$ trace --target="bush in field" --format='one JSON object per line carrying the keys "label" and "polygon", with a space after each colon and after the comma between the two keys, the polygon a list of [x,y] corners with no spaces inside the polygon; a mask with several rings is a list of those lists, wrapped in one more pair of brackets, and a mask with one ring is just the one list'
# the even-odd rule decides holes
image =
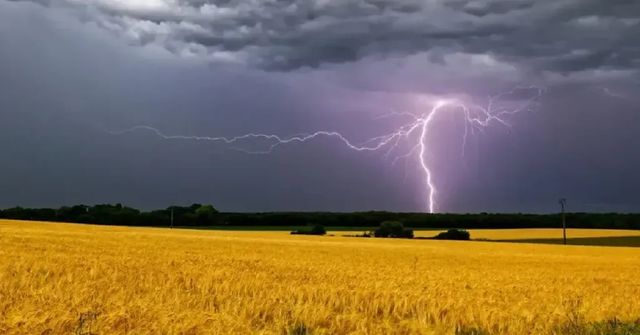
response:
{"label": "bush in field", "polygon": [[441,233],[434,237],[435,239],[450,240],[470,240],[470,234],[468,231],[461,229],[449,229],[448,231],[444,232]]}
{"label": "bush in field", "polygon": [[324,226],[320,225],[314,225],[309,229],[305,229],[295,230],[291,232],[291,234],[310,235],[324,235],[326,234],[326,230]]}
{"label": "bush in field", "polygon": [[395,221],[386,221],[381,223],[379,228],[375,229],[374,234],[375,237],[404,238],[413,238],[414,234],[412,229],[405,228],[401,222]]}

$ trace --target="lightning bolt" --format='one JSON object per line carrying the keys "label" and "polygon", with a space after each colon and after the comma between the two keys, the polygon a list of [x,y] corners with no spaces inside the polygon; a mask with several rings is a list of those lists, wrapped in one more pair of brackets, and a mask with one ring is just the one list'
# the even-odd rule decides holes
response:
{"label": "lightning bolt", "polygon": [[[530,86],[520,87],[489,97],[486,106],[465,103],[463,99],[456,98],[450,99],[433,99],[425,96],[419,98],[420,105],[429,106],[428,111],[421,114],[405,112],[397,112],[381,116],[377,119],[398,116],[409,117],[411,121],[383,135],[371,138],[361,143],[355,143],[339,132],[322,130],[307,134],[300,134],[286,137],[273,134],[257,133],[249,133],[232,137],[221,137],[178,135],[168,135],[156,128],[146,125],[139,125],[120,131],[108,131],[113,135],[121,135],[138,131],[148,131],[165,140],[185,140],[219,142],[229,146],[233,149],[249,154],[267,154],[271,153],[280,146],[295,143],[303,143],[321,137],[334,138],[349,149],[358,152],[375,152],[385,150],[384,156],[388,157],[395,153],[393,164],[402,159],[408,159],[417,155],[420,170],[422,171],[427,192],[426,206],[429,213],[437,212],[437,190],[429,163],[430,162],[428,134],[439,114],[450,112],[458,112],[464,117],[464,132],[462,136],[462,149],[464,154],[468,136],[484,129],[495,123],[508,127],[512,127],[506,118],[510,116],[533,109],[544,92],[541,88]],[[266,144],[266,148],[259,150],[251,150],[243,148],[247,143],[255,145],[262,143]],[[398,153],[401,149],[403,143],[409,143],[411,148],[403,153]]]}

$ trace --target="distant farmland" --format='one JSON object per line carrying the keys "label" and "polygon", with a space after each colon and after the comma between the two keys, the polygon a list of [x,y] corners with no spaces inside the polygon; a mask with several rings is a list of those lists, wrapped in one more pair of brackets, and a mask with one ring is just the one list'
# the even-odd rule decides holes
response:
{"label": "distant farmland", "polygon": [[[606,320],[633,322],[640,316],[640,304],[633,302],[640,294],[640,248],[567,246],[537,244],[350,238],[339,236],[291,236],[287,232],[225,231],[192,230],[81,225],[0,220],[0,333],[5,334],[319,334],[577,334]],[[540,230],[536,236],[530,231],[502,230],[491,236],[472,231],[472,237],[504,239],[553,238],[559,231]],[[590,238],[619,236],[638,232],[570,231],[576,237]]]}

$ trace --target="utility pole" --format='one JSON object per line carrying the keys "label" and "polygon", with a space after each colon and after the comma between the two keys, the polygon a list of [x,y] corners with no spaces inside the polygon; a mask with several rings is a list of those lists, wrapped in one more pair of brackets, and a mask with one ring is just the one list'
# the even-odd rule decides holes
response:
{"label": "utility pole", "polygon": [[559,203],[561,207],[561,213],[563,232],[563,242],[565,245],[567,244],[566,229],[565,208],[566,204],[566,200],[565,198],[561,198],[559,201]]}
{"label": "utility pole", "polygon": [[171,208],[170,217],[170,228],[172,229],[174,226],[174,210],[175,209]]}

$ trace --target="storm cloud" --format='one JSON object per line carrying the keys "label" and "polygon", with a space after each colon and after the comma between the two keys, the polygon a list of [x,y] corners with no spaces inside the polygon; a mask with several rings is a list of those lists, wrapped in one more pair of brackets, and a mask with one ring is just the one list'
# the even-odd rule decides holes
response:
{"label": "storm cloud", "polygon": [[441,55],[451,53],[486,54],[502,62],[507,62],[534,71],[550,71],[564,74],[583,71],[612,71],[635,72],[640,65],[640,3],[633,0],[567,0],[549,1],[521,0],[511,1],[489,0],[420,1],[358,0],[331,1],[323,0],[248,1],[164,0],[136,1],[106,0],[79,1],[75,0],[49,1],[35,1],[46,6],[72,11],[80,20],[93,23],[133,44],[157,44],[179,55],[205,57],[215,61],[246,64],[269,70],[285,70],[319,66],[329,63],[354,62],[367,57],[385,57],[437,51]]}

